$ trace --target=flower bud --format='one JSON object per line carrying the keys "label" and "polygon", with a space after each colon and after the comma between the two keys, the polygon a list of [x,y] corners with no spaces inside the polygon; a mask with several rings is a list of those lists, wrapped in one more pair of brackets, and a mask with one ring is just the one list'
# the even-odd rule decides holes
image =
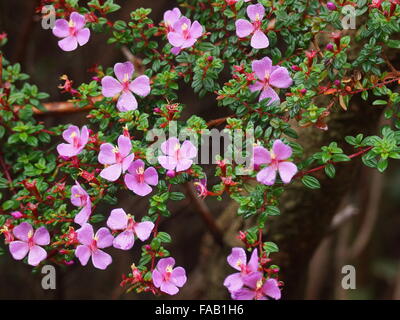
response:
{"label": "flower bud", "polygon": [[328,2],[326,6],[327,6],[328,10],[333,11],[335,11],[337,9],[336,5],[332,2]]}

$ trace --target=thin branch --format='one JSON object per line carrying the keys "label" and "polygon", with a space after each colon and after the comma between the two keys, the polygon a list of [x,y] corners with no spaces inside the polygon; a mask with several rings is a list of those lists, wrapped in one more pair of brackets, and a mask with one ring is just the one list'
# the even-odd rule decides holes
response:
{"label": "thin branch", "polygon": [[224,245],[223,234],[219,227],[217,225],[209,209],[202,198],[201,200],[197,195],[193,184],[188,182],[185,186],[187,193],[193,202],[196,208],[202,219],[208,228],[214,239],[216,243],[222,246]]}

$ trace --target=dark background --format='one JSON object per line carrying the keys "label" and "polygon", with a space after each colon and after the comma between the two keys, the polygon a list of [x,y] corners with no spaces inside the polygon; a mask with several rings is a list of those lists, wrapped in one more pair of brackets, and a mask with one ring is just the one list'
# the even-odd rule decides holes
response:
{"label": "dark background", "polygon": [[[392,162],[384,176],[370,169],[355,166],[353,174],[347,178],[348,187],[337,208],[338,216],[346,210],[353,215],[338,227],[331,229],[319,242],[319,250],[311,249],[315,253],[309,270],[301,267],[295,272],[304,280],[303,287],[289,297],[300,299],[334,298],[339,299],[363,298],[368,299],[400,299],[399,239],[400,235],[400,167],[397,162]],[[24,0],[0,0],[0,31],[8,33],[9,43],[4,47],[5,55],[12,63],[21,62],[23,72],[31,76],[30,82],[36,84],[41,90],[50,94],[48,101],[66,101],[70,96],[63,95],[57,87],[60,83],[59,77],[66,73],[76,84],[90,81],[90,75],[86,70],[96,63],[108,67],[126,59],[120,50],[106,44],[106,36],[93,33],[88,44],[70,53],[62,52],[57,45],[57,38],[53,36],[50,30],[42,30],[39,16],[33,14],[38,1]],[[11,258],[7,251],[0,259],[0,299],[152,299],[153,295],[145,294],[137,296],[133,294],[124,295],[119,285],[122,273],[128,273],[130,264],[139,260],[139,251],[127,252],[112,249],[113,263],[106,271],[96,270],[90,263],[85,268],[78,263],[65,269],[57,268],[57,290],[44,291],[41,287],[41,274],[32,275],[32,268]],[[224,260],[229,251],[229,246],[221,248],[212,239],[207,228],[200,217],[198,208],[191,198],[187,198],[169,209],[173,211],[172,217],[162,222],[160,228],[172,234],[174,242],[170,249],[178,264],[185,267],[188,273],[188,283],[176,298],[187,299],[224,299],[229,297],[222,283],[224,277],[232,272]],[[235,217],[235,206],[227,198],[220,202],[207,198],[207,206],[226,232],[226,240],[233,246],[236,232],[244,226]],[[200,100],[187,87],[182,86],[180,101],[188,106],[185,116],[196,114],[208,120],[218,118],[227,111],[217,107],[212,95]],[[121,0],[122,9],[113,15],[112,19],[128,19],[130,11],[142,7],[153,7],[152,18],[157,22],[161,20],[164,11],[176,5],[175,1],[165,0],[149,1]],[[139,216],[145,213],[148,205],[145,199],[132,197],[130,193],[122,193],[120,206],[127,211]],[[357,289],[346,291],[340,289],[341,267],[346,264],[355,265],[357,272]],[[50,125],[73,123],[79,126],[85,124],[85,113],[70,115],[41,116],[40,120]],[[321,227],[315,225],[307,227],[310,234]],[[293,247],[284,254],[291,255],[299,248]],[[314,210],[323,210],[316,202]],[[98,208],[108,213],[109,208]],[[286,219],[284,215],[277,219]],[[327,192],[324,197],[331,197]]]}

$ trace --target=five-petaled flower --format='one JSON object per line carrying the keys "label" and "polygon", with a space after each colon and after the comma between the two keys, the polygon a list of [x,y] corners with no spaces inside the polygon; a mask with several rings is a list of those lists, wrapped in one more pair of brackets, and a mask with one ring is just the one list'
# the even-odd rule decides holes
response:
{"label": "five-petaled flower", "polygon": [[166,141],[161,144],[161,151],[165,154],[158,156],[158,161],[161,165],[163,167],[168,170],[176,170],[176,172],[184,171],[190,168],[193,163],[192,159],[197,156],[197,150],[195,146],[188,140],[184,141],[181,147],[181,145],[176,137],[171,137]]}
{"label": "five-petaled flower", "polygon": [[273,145],[272,150],[268,151],[266,148],[259,146],[253,147],[253,160],[255,166],[259,166],[263,164],[267,164],[268,166],[260,171],[257,175],[257,181],[263,184],[268,185],[272,185],[275,183],[277,171],[279,171],[279,174],[282,180],[285,184],[289,183],[293,177],[297,172],[297,166],[293,163],[287,160],[292,156],[292,151],[291,147],[285,144],[279,139],[274,141]]}
{"label": "five-petaled flower", "polygon": [[130,139],[128,137],[121,135],[118,139],[118,146],[114,146],[109,143],[105,143],[100,146],[100,152],[98,156],[98,161],[107,166],[100,173],[101,177],[109,181],[116,181],[130,166],[134,159],[134,155],[131,151],[132,147]]}
{"label": "five-petaled flower", "polygon": [[112,263],[112,257],[100,249],[106,248],[112,246],[114,239],[110,232],[108,228],[103,227],[98,230],[94,236],[93,228],[90,224],[86,223],[80,229],[76,231],[78,235],[78,240],[81,244],[76,248],[75,254],[78,258],[83,266],[87,264],[90,257],[92,258],[92,262],[95,267],[102,270],[106,269],[108,265]]}
{"label": "five-petaled flower", "polygon": [[188,48],[193,46],[196,42],[198,38],[202,36],[203,32],[203,28],[198,21],[194,21],[192,25],[191,20],[185,17],[180,17],[172,26],[172,31],[169,32],[167,36],[169,42],[173,47],[171,51],[175,55],[179,54],[182,49]]}
{"label": "five-petaled flower", "polygon": [[264,281],[262,273],[257,272],[250,275],[243,280],[244,283],[244,287],[235,292],[232,293],[232,298],[235,300],[267,300],[268,298],[272,298],[278,301],[281,297],[281,292],[279,288],[277,280],[270,278]]}
{"label": "five-petaled flower", "polygon": [[179,8],[175,8],[171,10],[167,10],[164,14],[164,23],[168,33],[174,31],[173,25],[180,19],[182,15],[180,10]]}
{"label": "five-petaled flower", "polygon": [[78,47],[78,43],[81,46],[85,45],[89,40],[90,36],[90,30],[87,28],[85,28],[85,17],[76,12],[73,12],[70,17],[69,23],[66,19],[58,19],[55,21],[55,25],[52,31],[55,36],[59,38],[65,38],[57,43],[61,49],[65,51],[73,51]]}
{"label": "five-petaled flower", "polygon": [[145,196],[152,192],[151,185],[155,187],[158,183],[158,174],[155,168],[151,167],[145,169],[145,165],[143,161],[139,159],[133,162],[128,169],[128,173],[125,175],[124,180],[127,187],[135,193],[140,196]]}
{"label": "five-petaled flower", "polygon": [[281,88],[287,88],[291,86],[293,82],[291,78],[287,69],[283,67],[277,66],[272,66],[272,62],[270,58],[266,57],[264,59],[258,60],[253,61],[252,66],[253,71],[256,75],[258,79],[255,84],[249,86],[250,92],[261,91],[261,94],[258,101],[262,101],[263,99],[270,98],[269,104],[277,101],[281,101],[278,95],[272,87]]}
{"label": "five-petaled flower", "polygon": [[124,250],[128,250],[132,248],[134,244],[135,239],[135,235],[142,241],[147,240],[150,236],[151,233],[154,228],[154,224],[150,221],[140,222],[135,222],[134,217],[128,214],[121,208],[112,210],[109,217],[107,221],[107,225],[111,230],[116,231],[122,231],[113,241],[113,246],[118,249]]}
{"label": "five-petaled flower", "polygon": [[72,125],[62,133],[63,137],[68,143],[62,143],[57,146],[57,150],[60,156],[69,158],[78,155],[83,150],[87,143],[89,139],[89,132],[87,127],[83,126],[81,132],[77,126]]}
{"label": "five-petaled flower", "polygon": [[247,8],[247,14],[251,21],[250,23],[248,20],[242,19],[237,20],[235,24],[236,26],[236,33],[239,38],[244,38],[252,34],[251,42],[251,46],[256,49],[261,49],[269,47],[269,42],[268,38],[262,30],[262,20],[265,14],[265,9],[263,5],[259,3],[260,4],[250,5]]}
{"label": "five-petaled flower", "polygon": [[90,216],[92,208],[92,205],[90,197],[88,194],[77,181],[74,182],[76,183],[71,189],[71,202],[74,206],[82,208],[80,212],[75,216],[74,221],[76,223],[82,226],[83,225],[87,222]]}
{"label": "five-petaled flower", "polygon": [[153,271],[152,275],[153,283],[156,288],[160,288],[161,291],[170,295],[176,295],[179,291],[179,287],[181,287],[185,284],[187,279],[186,274],[184,268],[180,267],[173,268],[175,264],[175,259],[171,257],[165,258],[159,260],[156,267]]}
{"label": "five-petaled flower", "polygon": [[102,94],[106,97],[113,97],[120,94],[117,104],[118,111],[124,112],[137,109],[138,103],[133,93],[145,98],[151,91],[150,84],[150,79],[146,75],[142,75],[131,81],[134,71],[134,66],[130,61],[123,63],[116,63],[114,67],[114,72],[117,78],[106,76],[101,80],[102,88]]}
{"label": "five-petaled flower", "polygon": [[257,249],[254,250],[248,263],[247,262],[246,251],[242,248],[236,247],[238,248],[233,248],[231,254],[227,258],[228,264],[240,272],[229,275],[225,280],[224,284],[231,293],[236,291],[243,287],[243,279],[252,274],[258,270],[258,262],[259,262]]}
{"label": "five-petaled flower", "polygon": [[50,236],[48,230],[44,227],[40,227],[34,232],[33,228],[30,223],[23,222],[17,226],[13,229],[13,234],[17,240],[10,242],[10,251],[14,259],[18,260],[22,260],[28,253],[28,265],[36,266],[47,257],[47,253],[41,246],[49,245],[50,241]]}

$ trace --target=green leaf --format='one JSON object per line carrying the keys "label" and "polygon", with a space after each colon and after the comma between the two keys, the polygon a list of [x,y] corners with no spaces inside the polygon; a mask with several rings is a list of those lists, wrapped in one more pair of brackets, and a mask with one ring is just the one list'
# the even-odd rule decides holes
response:
{"label": "green leaf", "polygon": [[315,177],[308,175],[307,175],[302,178],[302,183],[307,187],[311,189],[318,189],[322,186],[320,186],[320,183]]}
{"label": "green leaf", "polygon": [[171,192],[169,198],[174,201],[179,201],[185,199],[185,195],[183,193],[179,192]]}
{"label": "green leaf", "polygon": [[171,240],[171,236],[168,233],[164,232],[159,232],[157,236],[158,239],[162,242],[166,243],[170,243],[172,239]]}

